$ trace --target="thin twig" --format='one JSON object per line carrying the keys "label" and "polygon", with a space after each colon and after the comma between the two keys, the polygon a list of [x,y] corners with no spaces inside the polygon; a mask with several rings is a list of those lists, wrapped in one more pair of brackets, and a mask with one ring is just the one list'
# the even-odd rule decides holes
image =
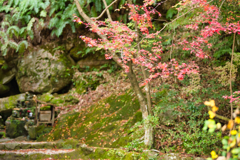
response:
{"label": "thin twig", "polygon": [[105,8],[107,8],[106,12],[107,11],[108,18],[110,19],[111,22],[112,20],[108,7],[107,4],[105,0],[103,0],[103,2],[105,6]]}
{"label": "thin twig", "polygon": [[223,0],[219,8],[219,13],[220,11],[222,6],[225,1],[226,0]]}
{"label": "thin twig", "polygon": [[118,1],[117,0],[113,1],[109,6],[107,6],[99,16],[95,18],[91,18],[96,20],[102,17],[103,15],[108,9],[110,7],[116,2]]}
{"label": "thin twig", "polygon": [[[184,16],[189,13],[193,10],[197,8],[198,8],[200,7],[195,7],[189,10],[189,11],[182,15],[178,17],[172,21],[166,24],[165,25],[159,32],[160,33],[169,25],[174,22],[178,19]],[[134,47],[138,46],[139,43],[140,44],[146,37],[143,37],[138,43],[138,44],[137,44],[132,48],[136,48]]]}
{"label": "thin twig", "polygon": [[215,117],[228,122],[229,120],[229,119],[223,116],[215,114]]}
{"label": "thin twig", "polygon": [[[232,97],[232,73],[233,59],[234,49],[235,41],[235,37],[236,33],[234,33],[233,43],[232,50],[231,62],[230,73],[230,93]],[[233,120],[233,107],[232,102],[230,102],[231,108],[231,120]]]}

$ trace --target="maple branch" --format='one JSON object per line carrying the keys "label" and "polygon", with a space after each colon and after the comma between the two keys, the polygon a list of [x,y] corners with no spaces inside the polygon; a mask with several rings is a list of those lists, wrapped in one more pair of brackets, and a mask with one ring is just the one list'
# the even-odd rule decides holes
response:
{"label": "maple branch", "polygon": [[[184,16],[193,10],[197,8],[200,8],[198,7],[193,7],[193,8],[189,10],[189,11],[182,15],[176,18],[172,21],[164,25],[164,27],[158,32],[160,33],[169,25],[176,21],[178,19]],[[138,44],[137,44],[132,48],[136,48],[134,47],[138,46],[139,43],[140,44],[146,37],[143,37],[138,43]]]}
{"label": "maple branch", "polygon": [[[74,0],[76,4],[79,14],[83,17],[83,19],[87,21],[87,23],[91,24],[92,25],[97,25],[92,19],[85,14],[81,6],[78,1],[79,0]],[[116,53],[112,52],[111,51],[112,57],[112,58],[120,67],[124,69],[125,68],[124,65],[119,57]],[[108,40],[106,36],[101,34],[97,32],[98,36],[102,38],[104,40]],[[110,7],[113,3],[113,2],[105,9],[105,10]],[[113,1],[115,2],[118,0]]]}
{"label": "maple branch", "polygon": [[[197,8],[199,8],[199,5],[198,7],[194,7],[192,8],[187,12],[180,16],[176,18],[172,21],[164,25],[164,27],[160,30],[158,34],[162,32],[168,25],[173,23],[174,22],[178,19],[186,15],[192,11]],[[139,42],[140,43],[147,37],[143,37],[138,43],[138,44],[137,44],[132,48],[136,48],[134,47],[138,46]],[[212,2],[213,0],[209,2],[208,3],[208,4]]]}
{"label": "maple branch", "polygon": [[[99,16],[95,18],[92,18],[96,20],[102,17],[105,12],[107,11],[107,14],[111,15],[110,14],[108,8],[112,6],[116,1],[117,3],[117,0],[113,1],[108,7],[106,3],[106,5],[105,5],[106,1],[104,0],[102,1],[105,2],[104,4],[106,8],[105,8]],[[111,21],[111,18],[110,19]],[[107,7],[106,7],[106,6],[107,6]]]}
{"label": "maple branch", "polygon": [[83,18],[84,19],[89,23],[93,25],[97,25],[96,24],[91,18],[86,15],[78,1],[79,0],[74,0],[75,2],[79,13]]}
{"label": "maple branch", "polygon": [[[106,1],[104,0],[103,1],[103,2],[105,6],[108,18],[110,19],[111,22],[112,20],[108,7],[109,8],[107,5]],[[116,1],[117,1],[118,0],[116,0]],[[113,3],[112,2],[112,4],[113,4]]]}

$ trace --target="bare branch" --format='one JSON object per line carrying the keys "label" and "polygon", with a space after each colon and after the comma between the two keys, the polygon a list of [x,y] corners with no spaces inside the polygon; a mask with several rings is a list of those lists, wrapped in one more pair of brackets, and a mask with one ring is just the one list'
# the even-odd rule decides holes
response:
{"label": "bare branch", "polygon": [[[117,0],[113,1],[108,7],[107,5],[107,8],[105,4],[105,8],[106,7],[104,10],[103,11],[98,17],[92,19],[96,19],[96,20],[102,17],[105,12],[109,10],[107,9],[112,6],[116,1],[117,3]],[[103,1],[106,3],[106,1],[104,0]],[[110,20],[111,20],[111,19],[110,18]]]}
{"label": "bare branch", "polygon": [[[107,11],[108,18],[109,18],[111,22],[112,20],[109,10],[109,9],[105,10]],[[107,4],[105,0],[103,0],[103,2],[105,6],[105,8],[108,8]]]}

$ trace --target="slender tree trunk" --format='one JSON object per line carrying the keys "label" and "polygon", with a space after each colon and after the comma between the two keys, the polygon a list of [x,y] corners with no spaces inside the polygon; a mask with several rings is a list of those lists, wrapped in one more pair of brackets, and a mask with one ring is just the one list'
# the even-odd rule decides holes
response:
{"label": "slender tree trunk", "polygon": [[129,73],[128,71],[127,75],[129,78],[131,84],[136,95],[138,99],[140,104],[140,108],[142,112],[142,116],[144,123],[145,134],[144,137],[144,144],[148,147],[152,147],[153,143],[153,127],[149,124],[147,119],[150,114],[149,112],[149,108],[147,104],[146,100],[144,96],[137,80],[136,76],[133,71],[132,66],[132,62],[129,62]]}

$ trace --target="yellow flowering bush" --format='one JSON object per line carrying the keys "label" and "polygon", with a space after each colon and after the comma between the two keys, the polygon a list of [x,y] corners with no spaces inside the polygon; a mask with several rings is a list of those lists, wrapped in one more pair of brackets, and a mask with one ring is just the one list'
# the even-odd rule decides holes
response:
{"label": "yellow flowering bush", "polygon": [[[221,116],[216,113],[218,111],[218,107],[216,107],[214,99],[209,101],[206,101],[204,104],[209,107],[209,119],[205,121],[204,128],[202,129],[207,130],[207,128],[209,132],[213,132],[217,129],[224,131],[228,129],[229,131],[229,135],[224,137],[223,138],[222,140],[223,150],[219,155],[214,151],[211,152],[211,158],[206,159],[209,160],[236,160],[240,159],[240,114],[239,116],[240,113],[238,109],[237,108],[233,114],[233,119],[231,120],[225,117]],[[223,126],[219,123],[216,124],[215,120],[212,118],[216,118],[215,117],[226,121],[227,123]]]}

